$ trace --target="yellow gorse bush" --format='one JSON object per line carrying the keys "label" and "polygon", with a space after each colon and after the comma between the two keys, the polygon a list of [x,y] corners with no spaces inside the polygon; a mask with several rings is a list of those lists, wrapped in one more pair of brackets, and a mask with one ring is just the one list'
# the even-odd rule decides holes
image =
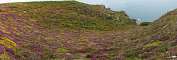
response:
{"label": "yellow gorse bush", "polygon": [[0,60],[11,60],[11,59],[6,51],[1,54],[0,55]]}
{"label": "yellow gorse bush", "polygon": [[[3,47],[14,49],[16,47],[16,43],[10,39],[6,37],[0,36],[0,45],[5,46]],[[0,60],[11,60],[11,59],[6,50],[4,48],[3,52],[4,51],[1,55],[0,53]]]}
{"label": "yellow gorse bush", "polygon": [[15,48],[17,46],[15,42],[6,37],[0,37],[1,38],[0,41],[0,45],[2,45],[7,48]]}
{"label": "yellow gorse bush", "polygon": [[150,43],[145,45],[144,48],[156,47],[161,45],[163,43],[161,41],[157,40],[154,41]]}

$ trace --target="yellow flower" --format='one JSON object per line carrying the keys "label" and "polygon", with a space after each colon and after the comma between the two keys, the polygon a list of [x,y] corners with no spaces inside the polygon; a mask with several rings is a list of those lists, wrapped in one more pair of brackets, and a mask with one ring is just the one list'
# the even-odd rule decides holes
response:
{"label": "yellow flower", "polygon": [[15,48],[16,47],[16,43],[8,38],[6,37],[0,37],[1,38],[0,43],[0,45],[2,45],[6,47],[7,48]]}

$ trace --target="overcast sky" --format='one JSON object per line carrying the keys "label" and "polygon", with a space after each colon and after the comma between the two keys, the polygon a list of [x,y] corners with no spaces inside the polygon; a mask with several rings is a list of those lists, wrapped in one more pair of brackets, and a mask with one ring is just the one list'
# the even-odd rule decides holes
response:
{"label": "overcast sky", "polygon": [[[101,4],[105,5],[113,10],[122,10],[126,11],[129,16],[133,18],[137,18],[141,19],[145,21],[152,21],[158,18],[162,15],[166,13],[166,12],[174,9],[177,8],[177,0],[81,0],[79,1],[91,4]],[[1,3],[8,2],[17,2],[24,1],[22,2],[29,1],[42,1],[40,0],[0,0]],[[44,1],[61,1],[59,0],[41,0]]]}

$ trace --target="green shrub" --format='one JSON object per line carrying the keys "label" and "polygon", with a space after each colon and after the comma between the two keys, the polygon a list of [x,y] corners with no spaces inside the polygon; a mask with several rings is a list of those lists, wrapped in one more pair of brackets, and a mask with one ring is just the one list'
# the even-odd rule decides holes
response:
{"label": "green shrub", "polygon": [[43,60],[50,60],[57,59],[58,58],[54,52],[46,48],[44,50],[44,54],[46,55],[43,56]]}
{"label": "green shrub", "polygon": [[130,57],[126,58],[126,60],[143,60],[141,58],[135,57]]}
{"label": "green shrub", "polygon": [[141,58],[139,58],[138,54],[138,50],[136,49],[130,49],[125,53],[127,53],[126,56],[126,60],[141,60]]}
{"label": "green shrub", "polygon": [[159,52],[166,52],[170,46],[171,45],[164,44],[160,46]]}
{"label": "green shrub", "polygon": [[139,24],[141,25],[139,26],[147,26],[153,22],[143,22]]}
{"label": "green shrub", "polygon": [[59,48],[56,50],[60,53],[67,53],[69,50],[65,48]]}

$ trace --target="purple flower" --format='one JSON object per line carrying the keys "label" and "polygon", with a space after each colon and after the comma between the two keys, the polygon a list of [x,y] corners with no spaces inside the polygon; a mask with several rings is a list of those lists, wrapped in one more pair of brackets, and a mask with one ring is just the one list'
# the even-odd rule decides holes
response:
{"label": "purple flower", "polygon": [[0,53],[1,55],[4,51],[4,47],[0,45]]}
{"label": "purple flower", "polygon": [[13,14],[0,14],[0,17],[4,20],[8,20],[8,17],[12,17],[15,21],[17,19],[17,15]]}
{"label": "purple flower", "polygon": [[14,55],[14,53],[13,49],[9,48],[6,48],[6,51],[10,54]]}
{"label": "purple flower", "polygon": [[96,60],[97,59],[97,55],[96,57],[95,55],[91,57],[91,60]]}
{"label": "purple flower", "polygon": [[153,41],[154,40],[157,40],[161,38],[161,36],[159,35],[156,35],[152,36]]}

